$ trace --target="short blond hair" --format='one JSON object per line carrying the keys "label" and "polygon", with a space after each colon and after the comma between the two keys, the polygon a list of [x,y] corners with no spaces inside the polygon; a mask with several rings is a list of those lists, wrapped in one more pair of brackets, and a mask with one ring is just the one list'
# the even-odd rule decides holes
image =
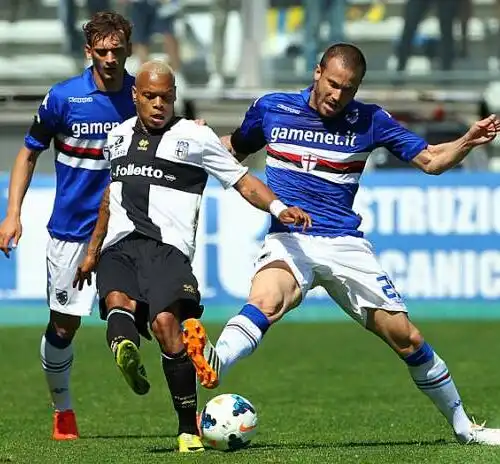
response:
{"label": "short blond hair", "polygon": [[159,59],[155,59],[146,62],[141,65],[138,70],[136,76],[138,77],[139,75],[144,73],[160,75],[171,75],[175,79],[175,75],[173,70],[169,64],[164,60]]}

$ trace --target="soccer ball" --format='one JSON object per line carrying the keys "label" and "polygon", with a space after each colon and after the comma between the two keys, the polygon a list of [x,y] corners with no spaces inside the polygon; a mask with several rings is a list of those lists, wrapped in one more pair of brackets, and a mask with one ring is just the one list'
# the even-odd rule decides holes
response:
{"label": "soccer ball", "polygon": [[208,401],[203,410],[201,416],[200,425],[202,436],[206,443],[212,447],[219,450],[236,450],[244,447],[248,445],[256,432],[257,426],[257,416],[255,408],[248,400],[241,396],[236,394],[222,394]]}

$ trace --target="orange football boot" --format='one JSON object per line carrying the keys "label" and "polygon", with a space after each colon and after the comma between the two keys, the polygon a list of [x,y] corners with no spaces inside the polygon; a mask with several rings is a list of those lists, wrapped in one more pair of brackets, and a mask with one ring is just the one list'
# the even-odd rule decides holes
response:
{"label": "orange football boot", "polygon": [[201,385],[208,389],[212,389],[217,387],[219,383],[220,365],[220,361],[215,348],[209,340],[204,327],[198,319],[191,318],[184,321],[183,326],[183,341],[186,351],[194,366]]}
{"label": "orange football boot", "polygon": [[53,416],[53,433],[52,438],[55,440],[73,440],[79,438],[75,414],[73,410],[67,410],[63,411],[56,411]]}

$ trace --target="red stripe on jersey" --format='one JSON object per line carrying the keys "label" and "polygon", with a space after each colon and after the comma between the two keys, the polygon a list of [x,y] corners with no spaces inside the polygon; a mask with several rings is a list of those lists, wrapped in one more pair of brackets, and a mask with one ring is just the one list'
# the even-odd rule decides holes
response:
{"label": "red stripe on jersey", "polygon": [[60,151],[69,156],[77,156],[96,159],[95,158],[99,159],[103,158],[103,148],[92,148],[80,146],[75,146],[69,145],[56,138],[55,137],[54,142],[55,148]]}
{"label": "red stripe on jersey", "polygon": [[366,165],[366,161],[336,162],[330,161],[313,154],[309,155],[310,154],[299,155],[285,152],[277,151],[269,147],[269,144],[266,148],[268,152],[284,160],[292,162],[299,165],[303,162],[305,156],[314,157],[317,166],[321,166],[325,171],[330,170],[333,172],[342,173],[361,173]]}

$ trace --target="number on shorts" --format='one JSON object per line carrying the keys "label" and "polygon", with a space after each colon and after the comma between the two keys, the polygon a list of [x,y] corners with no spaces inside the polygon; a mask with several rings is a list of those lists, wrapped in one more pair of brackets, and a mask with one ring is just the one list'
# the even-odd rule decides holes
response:
{"label": "number on shorts", "polygon": [[396,299],[400,300],[401,298],[400,294],[397,292],[394,285],[390,279],[387,275],[382,275],[378,277],[377,276],[377,281],[385,285],[382,285],[382,289],[385,295],[390,299]]}

